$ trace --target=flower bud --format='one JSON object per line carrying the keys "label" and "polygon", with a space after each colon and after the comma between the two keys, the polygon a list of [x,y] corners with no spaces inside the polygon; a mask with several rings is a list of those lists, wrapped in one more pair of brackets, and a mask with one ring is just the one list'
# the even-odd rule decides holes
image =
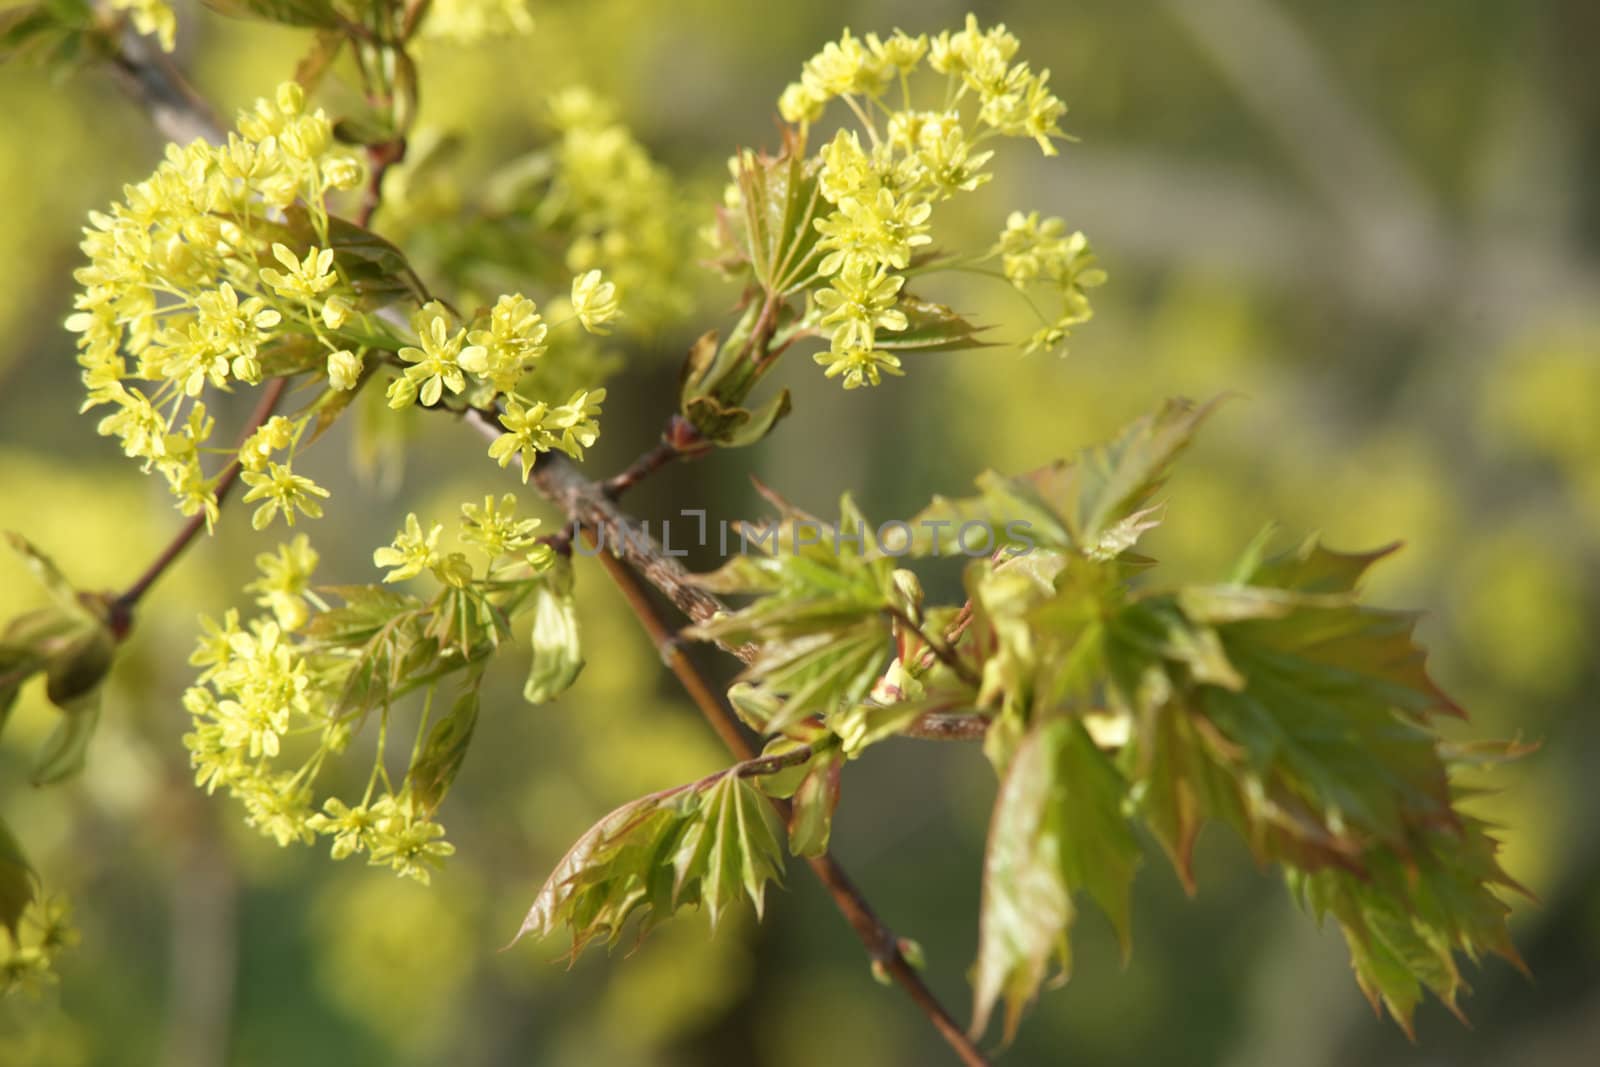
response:
{"label": "flower bud", "polygon": [[333,295],[326,300],[321,309],[321,316],[326,326],[332,330],[340,329],[353,313],[353,309],[349,302],[341,296]]}
{"label": "flower bud", "polygon": [[349,156],[337,156],[325,161],[322,169],[323,179],[328,187],[340,190],[350,190],[358,187],[364,179],[364,168],[358,160]]}
{"label": "flower bud", "polygon": [[331,354],[328,358],[327,365],[329,383],[335,390],[348,391],[356,387],[363,369],[363,362],[360,356],[348,350],[341,350]]}
{"label": "flower bud", "polygon": [[305,104],[305,96],[303,88],[297,82],[289,81],[279,85],[276,92],[276,100],[278,109],[285,115],[298,115],[303,112]]}

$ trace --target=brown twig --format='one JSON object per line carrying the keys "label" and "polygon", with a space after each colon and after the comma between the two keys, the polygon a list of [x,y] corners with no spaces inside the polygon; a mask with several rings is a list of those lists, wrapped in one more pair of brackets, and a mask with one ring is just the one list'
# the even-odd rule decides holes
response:
{"label": "brown twig", "polygon": [[[565,456],[547,452],[535,465],[530,478],[541,493],[588,532],[599,531],[603,549],[591,539],[586,541],[604,563],[614,562],[613,555],[618,556],[693,622],[703,622],[729,609],[721,599],[694,584],[693,575],[663,549],[636,520],[620,509],[601,484],[588,480]],[[990,721],[979,714],[930,713],[914,721],[902,733],[908,737],[930,740],[961,741],[982,740]],[[501,433],[491,414],[473,410],[466,417],[486,439],[494,440]],[[718,645],[745,663],[753,661],[757,651],[753,646]],[[671,668],[672,662],[664,651],[663,658]]]}
{"label": "brown twig", "polygon": [[150,41],[128,28],[117,42],[117,50],[108,58],[123,90],[143,108],[162,135],[179,144],[187,144],[198,139],[220,145],[225,139],[220,126],[208,104],[192,89],[167,58],[154,48]]}
{"label": "brown twig", "polygon": [[[676,635],[665,625],[637,576],[626,563],[607,552],[597,550],[597,557],[655,645],[662,660],[678,679],[698,708],[717,708],[716,714],[706,712],[707,720],[727,748],[741,761],[753,759],[757,754],[732,715],[722,713],[722,698],[689,659]],[[592,527],[582,526],[581,535],[592,548],[599,545]]]}
{"label": "brown twig", "polygon": [[[554,452],[542,455],[531,470],[530,479],[542,494],[570,518],[597,534],[604,553],[617,554],[693,622],[704,622],[727,608],[718,598],[695,585],[692,574],[674,556],[668,556],[642,525],[620,510],[599,484],[588,479],[564,456]],[[503,431],[491,413],[475,409],[467,412],[466,419],[486,440],[495,441]],[[729,649],[747,661],[754,657],[754,649]]]}
{"label": "brown twig", "polygon": [[679,457],[681,453],[672,443],[665,439],[641,455],[623,471],[601,483],[601,492],[609,499],[615,501],[627,490]]}
{"label": "brown twig", "polygon": [[969,742],[984,740],[991,721],[988,717],[974,713],[957,713],[931,712],[919,717],[901,731],[900,736],[926,740]]}
{"label": "brown twig", "polygon": [[403,137],[393,140],[368,146],[367,151],[369,174],[368,182],[355,220],[358,225],[365,229],[370,227],[372,219],[381,203],[383,181],[389,169],[404,160],[408,142]]}
{"label": "brown twig", "polygon": [[[116,597],[111,606],[111,623],[113,630],[120,636],[125,634],[131,625],[134,608],[153,585],[176,561],[206,526],[206,516],[203,510],[190,518],[145,570],[126,590]],[[246,440],[272,416],[289,380],[281,377],[272,381],[265,389],[260,401],[243,428],[237,447],[242,447]],[[236,457],[222,472],[215,491],[219,506],[243,472],[240,462]]]}

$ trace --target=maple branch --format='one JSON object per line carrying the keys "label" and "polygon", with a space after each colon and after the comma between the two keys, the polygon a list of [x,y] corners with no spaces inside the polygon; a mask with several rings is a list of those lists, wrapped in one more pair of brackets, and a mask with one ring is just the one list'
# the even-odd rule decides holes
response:
{"label": "maple branch", "polygon": [[[598,551],[599,539],[608,535],[613,554],[599,550],[598,556],[676,676],[729,750],[746,766],[760,766],[758,754],[740,730],[731,709],[684,653],[675,635],[662,620],[641,583],[641,576],[691,619],[700,623],[725,608],[717,598],[693,585],[690,573],[658,547],[645,530],[615,505],[614,497],[682,452],[674,447],[670,456],[653,450],[605,486],[588,481],[563,455],[545,454],[528,473],[542,494],[561,509]],[[867,950],[870,960],[905,990],[967,1067],[987,1067],[988,1061],[907,961],[899,940],[877,915],[837,861],[827,853],[807,861]],[[168,64],[156,61],[141,44],[121,51],[113,58],[126,90],[147,107],[157,127],[174,140],[205,139],[220,143],[221,133],[209,110]],[[197,535],[204,516],[192,521],[115,604],[131,618],[131,608]],[[467,413],[468,421],[491,441],[500,435],[493,414],[475,409]],[[269,417],[286,383],[274,381],[252,421],[257,425]],[[217,491],[220,499],[240,473],[237,461],[227,469]],[[367,214],[378,207],[380,173],[369,191]],[[792,817],[791,805],[774,797],[772,801],[787,825]],[[726,649],[748,663],[756,651],[748,646]]]}
{"label": "maple branch", "polygon": [[123,91],[147,112],[153,124],[164,137],[180,145],[201,139],[219,145],[226,139],[211,109],[166,57],[155,50],[149,40],[129,29],[122,34],[108,60]]}
{"label": "maple branch", "polygon": [[[616,480],[603,483],[590,480],[561,453],[544,453],[535,464],[529,478],[539,491],[590,536],[585,539],[603,563],[614,562],[617,555],[692,622],[700,623],[730,609],[719,597],[694,585],[694,576],[673,556],[668,555],[639,521],[620,508],[606,487]],[[980,714],[929,713],[912,722],[901,735],[925,740],[962,741],[982,740],[991,720]],[[474,408],[464,417],[483,438],[492,441],[502,432],[491,413]],[[752,645],[719,644],[719,648],[749,664],[758,652]],[[669,667],[673,666],[669,650],[661,654]]]}
{"label": "maple branch", "polygon": [[[558,453],[550,452],[540,455],[529,476],[542,495],[582,527],[595,532],[603,549],[600,554],[614,553],[636,569],[647,582],[668,598],[683,614],[695,622],[703,622],[727,608],[718,598],[694,585],[694,576],[674,557],[668,555],[641,524],[619,508],[601,484],[588,480],[569,459]],[[492,413],[472,408],[464,417],[482,437],[492,442],[503,432]],[[753,648],[728,649],[747,662],[756,654]]]}

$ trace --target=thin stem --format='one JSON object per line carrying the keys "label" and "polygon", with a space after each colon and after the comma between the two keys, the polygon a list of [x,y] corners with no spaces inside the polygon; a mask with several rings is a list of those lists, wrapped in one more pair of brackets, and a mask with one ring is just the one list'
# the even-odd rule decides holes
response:
{"label": "thin stem", "polygon": [[767,293],[751,334],[739,357],[741,362],[754,355],[754,366],[758,369],[762,369],[769,360],[768,345],[776,328],[777,312],[781,302],[778,293],[774,290]]}
{"label": "thin stem", "polygon": [[901,731],[901,736],[926,740],[970,742],[980,741],[985,737],[991,721],[988,717],[978,714],[961,714],[938,712],[929,712],[919,717]]}
{"label": "thin stem", "polygon": [[[206,525],[206,517],[203,509],[190,518],[149,566],[113,603],[113,625],[123,633],[131,622],[132,611],[150,588],[178,559]],[[288,383],[288,378],[276,378],[268,385],[257,407],[246,423],[235,451],[271,417]],[[243,471],[237,457],[223,471],[215,491],[219,506]],[[122,620],[122,626],[116,626],[117,620]]]}
{"label": "thin stem", "polygon": [[[826,853],[807,862],[866,949],[870,958],[905,990],[963,1062],[971,1067],[980,1067],[989,1063],[912,967],[900,947],[900,941],[882,921],[836,859]],[[707,721],[743,766],[758,759],[754,747],[740,730],[733,712],[681,649],[676,638],[652,604],[640,578],[622,561],[602,551],[598,557],[644,628]],[[792,805],[773,797],[772,802],[786,824],[793,819]],[[595,545],[594,533],[585,527],[583,535]]]}
{"label": "thin stem", "polygon": [[874,124],[869,116],[861,107],[852,94],[845,94],[842,98],[855,114],[862,124],[868,135],[870,143],[874,149],[879,146],[880,140]]}
{"label": "thin stem", "polygon": [[597,550],[597,557],[656,647],[663,661],[678,679],[724,744],[737,759],[744,761],[755,759],[758,753],[740,729],[734,716],[724,710],[721,698],[703,675],[689,659],[676,635],[665,625],[638,577],[625,562],[605,551],[599,550],[599,542],[593,528],[583,526],[580,534],[589,545]]}
{"label": "thin stem", "polygon": [[601,491],[608,499],[615,500],[630,488],[682,455],[678,448],[664,437],[660,442],[640,456],[622,472],[601,483]]}
{"label": "thin stem", "polygon": [[403,160],[406,152],[407,144],[404,137],[368,147],[369,178],[355,222],[364,229],[369,228],[373,217],[381,203],[383,182],[389,168]]}
{"label": "thin stem", "polygon": [[981,680],[969,664],[962,659],[953,647],[925,632],[908,614],[898,607],[890,606],[884,610],[923,641],[936,657],[953,671],[962,681],[975,688],[981,688]]}

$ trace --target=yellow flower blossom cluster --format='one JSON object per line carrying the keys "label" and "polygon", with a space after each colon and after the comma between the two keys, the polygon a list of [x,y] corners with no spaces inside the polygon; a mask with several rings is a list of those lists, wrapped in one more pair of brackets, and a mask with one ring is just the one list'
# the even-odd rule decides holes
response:
{"label": "yellow flower blossom cluster", "polygon": [[477,549],[488,565],[481,579],[476,577],[471,563],[463,552],[442,552],[438,546],[445,526],[432,523],[425,532],[415,512],[408,515],[404,527],[389,545],[375,550],[373,557],[374,566],[388,569],[384,583],[408,580],[430,571],[441,583],[461,589],[475,580],[492,581],[507,568],[528,568],[536,573],[547,569],[554,557],[553,550],[539,541],[536,532],[540,525],[539,519],[519,519],[516,515],[516,498],[508,493],[497,500],[493,495],[485,496],[483,505],[463,504],[459,532],[460,541]]}
{"label": "yellow flower blossom cluster", "polygon": [[445,40],[457,44],[468,45],[511,35],[527,35],[533,31],[534,21],[528,9],[528,0],[432,0],[420,28],[423,38]]}
{"label": "yellow flower blossom cluster", "polygon": [[[786,88],[778,104],[784,119],[805,129],[822,117],[828,102],[842,98],[861,126],[841,130],[819,151],[819,188],[831,211],[814,221],[821,258],[816,270],[830,285],[815,295],[820,324],[829,334],[830,348],[814,358],[848,388],[880,383],[882,374],[901,374],[899,357],[877,344],[881,333],[905,331],[909,321],[898,305],[908,268],[932,240],[930,221],[935,204],[979,187],[992,176],[984,169],[994,153],[983,145],[996,136],[1029,138],[1052,156],[1065,105],[1048,90],[1048,71],[1034,73],[1025,62],[1012,62],[1019,42],[1000,25],[984,31],[970,15],[963,30],[931,39],[898,32],[885,40],[872,33],[859,40],[847,31],[804,65],[800,80]],[[914,107],[910,76],[924,65],[945,77],[943,99],[934,110]],[[898,108],[888,102],[898,87]]]}
{"label": "yellow flower blossom cluster", "polygon": [[[392,781],[384,757],[393,700],[418,685],[405,676],[404,662],[429,664],[429,709],[440,661],[468,670],[467,690],[475,699],[478,658],[498,643],[509,616],[534,610],[556,554],[537,537],[539,521],[516,516],[516,498],[509,494],[462,506],[458,539],[481,559],[481,569],[465,553],[441,551],[442,523],[424,527],[412,513],[392,543],[373,553],[387,584],[431,573],[442,585],[432,604],[375,587],[342,587],[345,607],[331,608],[310,587],[319,558],[303,534],[256,559],[260,577],[246,588],[268,612],[243,622],[235,610],[218,622],[207,617],[190,663],[201,671],[182,701],[195,727],[184,737],[199,784],[210,792],[222,787],[245,806],[247,823],[282,846],[328,837],[336,860],[364,851],[372,862],[425,882],[432,866],[453,851],[431,813],[444,789],[437,763],[422,743],[430,712],[425,709],[405,777]],[[317,804],[316,781],[376,709],[380,717],[377,752],[362,800],[353,806],[333,796]]]}
{"label": "yellow flower blossom cluster", "polygon": [[[362,184],[362,165],[333,141],[331,121],[322,110],[308,111],[301,88],[290,82],[242,114],[225,145],[172,146],[154,176],[125,190],[124,201],[92,217],[82,246],[91,261],[75,275],[83,287],[67,326],[78,333],[87,409],[110,406],[98,429],[121,440],[124,452],[165,476],[183,514],[217,518],[217,489],[225,471],[207,474],[202,465],[215,424],[204,394],[302,373],[322,377],[332,393],[356,390],[378,361],[401,366],[386,392],[391,408],[432,407],[451,399],[487,410],[501,403],[507,433],[493,454],[500,462],[557,448],[578,457],[596,439],[603,389],[574,389],[565,403],[537,402],[517,390],[546,352],[549,327],[532,299],[510,293],[465,323],[440,301],[423,302],[408,318],[414,343],[407,342],[404,316],[377,312],[359,253],[344,263],[337,250],[351,227],[330,214],[330,195]],[[295,448],[316,415],[310,408],[294,418],[273,417],[236,454],[256,527],[320,514],[328,491],[293,469]],[[617,284],[591,266],[578,273],[571,284],[571,318],[590,334],[605,334],[621,314]],[[614,210],[589,206],[596,235],[627,221]],[[604,185],[602,172],[572,188]]]}
{"label": "yellow flower blossom cluster", "polygon": [[[598,418],[605,395],[604,388],[578,389],[561,405],[532,400],[518,391],[518,385],[547,351],[548,327],[533,300],[516,294],[502,296],[493,308],[462,327],[447,308],[435,301],[424,305],[411,318],[419,344],[400,348],[396,355],[406,368],[388,387],[389,407],[434,406],[448,396],[463,396],[471,406],[487,410],[499,404],[499,419],[506,432],[491,445],[488,453],[504,467],[518,454],[524,459],[524,482],[538,453],[559,450],[579,459],[599,436]],[[621,313],[614,283],[604,280],[596,269],[574,279],[571,292],[572,318],[591,334],[604,334]]]}
{"label": "yellow flower blossom cluster", "polygon": [[257,556],[255,562],[261,577],[244,587],[246,592],[256,593],[258,605],[271,611],[280,627],[286,631],[297,631],[308,621],[312,604],[324,610],[328,607],[310,588],[310,580],[319,561],[319,554],[312,548],[306,535],[300,534],[288,543],[280,545],[275,553],[264,553]]}
{"label": "yellow flower blossom cluster", "polygon": [[552,95],[548,111],[560,137],[553,149],[554,165],[548,189],[538,203],[537,219],[571,237],[564,257],[567,269],[579,277],[599,269],[629,296],[630,311],[645,329],[684,313],[689,307],[686,213],[670,174],[654,161],[606,102],[584,87],[571,87]]}
{"label": "yellow flower blossom cluster", "polygon": [[[240,116],[225,145],[171,146],[152,177],[124,189],[124,199],[105,213],[92,213],[82,246],[90,262],[74,275],[82,287],[67,326],[76,333],[87,398],[83,408],[111,407],[97,428],[120,440],[125,453],[164,475],[183,513],[215,519],[217,474],[208,476],[201,465],[214,424],[202,395],[207,390],[259,385],[265,378],[338,363],[347,380],[351,350],[371,328],[354,321],[353,292],[342,280],[330,247],[328,197],[362,182],[362,164],[333,142],[331,121],[322,110],[308,110],[300,87],[290,82]],[[290,470],[291,456],[271,457],[297,440],[304,421],[252,440],[250,453],[239,455],[253,498],[272,504],[257,511],[258,527],[278,513],[291,523],[296,513],[317,514],[316,499],[327,493]]]}
{"label": "yellow flower blossom cluster", "polygon": [[19,990],[34,992],[56,980],[55,963],[60,954],[77,943],[78,933],[70,921],[70,909],[66,899],[58,895],[36,896],[23,909],[14,930],[0,923],[0,995]]}
{"label": "yellow flower blossom cluster", "polygon": [[992,253],[1000,256],[1004,275],[1019,291],[1035,285],[1047,287],[1059,298],[1061,309],[1055,319],[1049,320],[1034,334],[1027,347],[1028,352],[1053,350],[1063,344],[1071,326],[1087,321],[1093,314],[1086,290],[1105,283],[1106,274],[1100,267],[1086,237],[1080,230],[1068,234],[1063,220],[1056,218],[1041,220],[1038,213],[1012,212]]}

